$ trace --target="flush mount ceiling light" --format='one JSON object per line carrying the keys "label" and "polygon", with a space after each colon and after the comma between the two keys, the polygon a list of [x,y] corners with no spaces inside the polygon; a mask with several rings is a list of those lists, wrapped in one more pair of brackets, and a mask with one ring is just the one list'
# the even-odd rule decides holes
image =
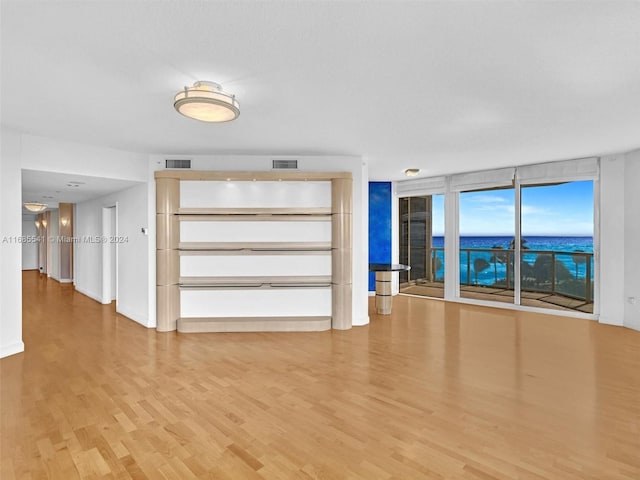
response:
{"label": "flush mount ceiling light", "polygon": [[26,202],[23,204],[26,209],[32,212],[40,212],[44,211],[47,207],[47,205],[43,203],[33,202]]}
{"label": "flush mount ceiling light", "polygon": [[410,169],[406,169],[404,172],[407,177],[412,177],[417,176],[420,171],[420,169],[414,168],[408,168]]}
{"label": "flush mount ceiling light", "polygon": [[223,92],[221,86],[217,83],[205,81],[199,81],[194,83],[193,87],[184,87],[184,90],[177,93],[174,99],[174,107],[181,114],[187,117],[206,122],[224,122],[231,121],[237,118],[240,114],[239,105],[234,95]]}

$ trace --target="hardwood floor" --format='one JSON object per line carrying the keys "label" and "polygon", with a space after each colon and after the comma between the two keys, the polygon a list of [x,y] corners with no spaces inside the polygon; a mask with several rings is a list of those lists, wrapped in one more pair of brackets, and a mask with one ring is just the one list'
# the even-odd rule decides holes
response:
{"label": "hardwood floor", "polygon": [[1,360],[1,480],[54,478],[181,479],[640,479],[640,333],[584,320],[470,306],[410,297],[395,297],[392,316],[376,316],[370,307],[371,325],[346,331],[291,333],[158,334],[114,313],[113,306],[103,306],[65,286],[28,271],[24,276],[24,339],[27,351]]}

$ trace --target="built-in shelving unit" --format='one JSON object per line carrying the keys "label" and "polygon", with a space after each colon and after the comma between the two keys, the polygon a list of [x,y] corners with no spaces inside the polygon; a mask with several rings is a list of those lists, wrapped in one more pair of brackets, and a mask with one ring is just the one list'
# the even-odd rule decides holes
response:
{"label": "built-in shelving unit", "polygon": [[351,177],[350,173],[270,172],[204,172],[167,170],[156,173],[157,213],[157,330],[191,332],[309,330],[343,329],[351,327]]}

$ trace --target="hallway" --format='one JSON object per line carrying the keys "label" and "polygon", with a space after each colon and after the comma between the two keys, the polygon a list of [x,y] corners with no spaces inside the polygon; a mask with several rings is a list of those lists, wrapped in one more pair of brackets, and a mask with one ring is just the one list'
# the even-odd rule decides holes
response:
{"label": "hallway", "polygon": [[640,332],[578,319],[503,310],[402,296],[395,297],[392,316],[377,316],[370,307],[371,325],[346,331],[294,333],[157,334],[66,286],[31,271],[23,273],[23,335],[26,351],[0,360],[1,400],[1,479],[27,478],[199,479],[369,479],[640,479]]}

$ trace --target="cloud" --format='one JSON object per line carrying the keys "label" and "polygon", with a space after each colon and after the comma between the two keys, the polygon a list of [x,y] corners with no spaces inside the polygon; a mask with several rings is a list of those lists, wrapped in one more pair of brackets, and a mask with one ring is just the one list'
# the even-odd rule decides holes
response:
{"label": "cloud", "polygon": [[503,203],[507,201],[504,197],[494,195],[484,194],[477,194],[467,200],[471,203],[479,202],[480,203]]}
{"label": "cloud", "polygon": [[[524,216],[541,216],[548,217],[557,215],[557,213],[551,210],[544,208],[535,206],[527,205],[521,205],[521,214]],[[507,205],[509,206],[504,206],[505,210],[509,211],[511,213],[515,214],[515,206],[511,205]],[[499,209],[499,206],[495,207]]]}

